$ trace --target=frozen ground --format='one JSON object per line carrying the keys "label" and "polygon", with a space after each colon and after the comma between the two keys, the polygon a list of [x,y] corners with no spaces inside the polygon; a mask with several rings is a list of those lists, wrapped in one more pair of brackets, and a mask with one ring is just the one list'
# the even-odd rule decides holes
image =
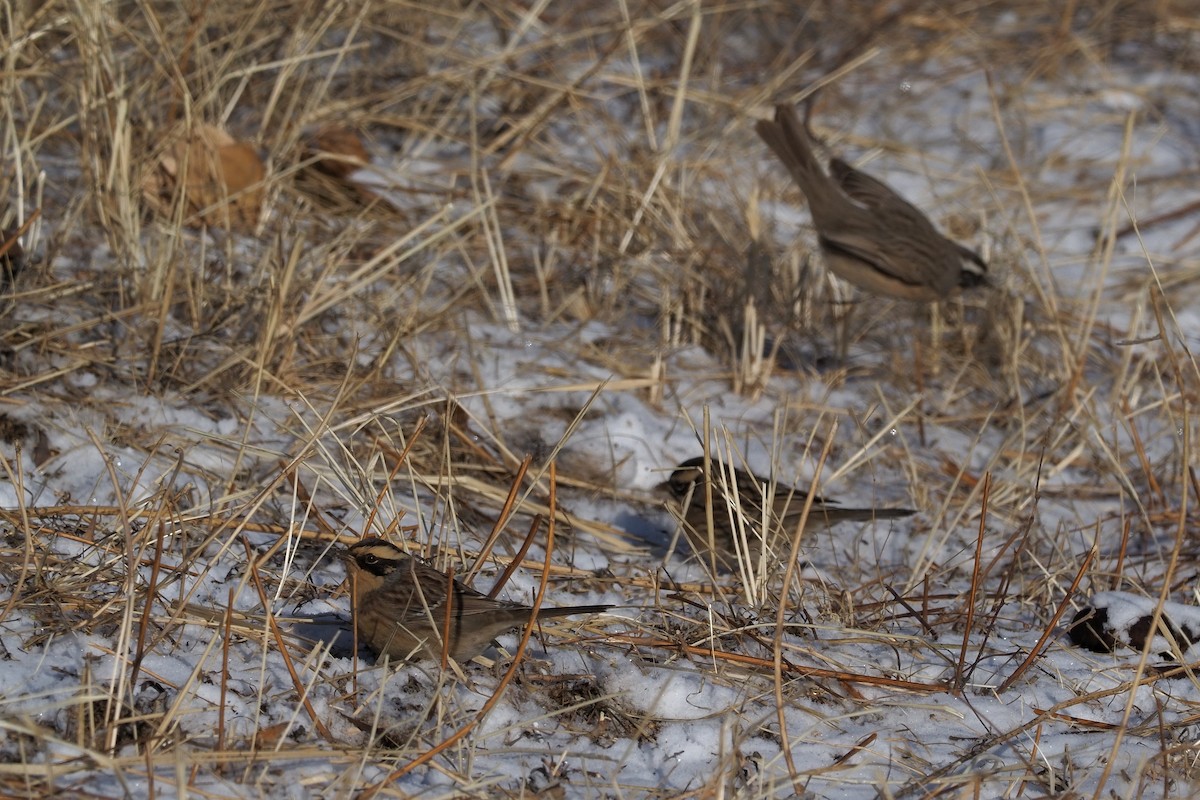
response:
{"label": "frozen ground", "polygon": [[[1123,626],[1166,601],[1177,626],[1197,602],[1196,458],[1200,272],[1196,241],[1200,116],[1195,20],[1179,11],[1084,11],[1066,21],[1023,3],[848,12],[838,3],[790,12],[762,2],[743,8],[547,8],[538,16],[514,4],[410,14],[367,2],[356,10],[259,6],[236,18],[139,3],[126,20],[62,3],[29,14],[4,2],[12,32],[3,123],[9,216],[41,215],[24,239],[28,264],[8,293],[4,344],[0,706],[0,792],[20,796],[521,797],[1186,797],[1198,794],[1198,687],[1187,640],[1099,653],[1072,645],[1065,628],[1095,591]],[[406,541],[463,575],[491,531],[525,455],[533,457],[518,507],[473,583],[489,589],[549,500],[553,460],[557,517],[547,605],[612,602],[610,614],[543,627],[507,680],[516,633],[457,675],[426,664],[386,666],[350,649],[340,547],[365,533]],[[929,309],[862,297],[829,280],[815,255],[805,204],[753,133],[753,120],[844,67],[816,99],[812,121],[829,148],[890,183],[991,263],[995,286]],[[915,507],[913,518],[804,532],[801,569],[712,576],[690,559],[654,486],[705,442],[737,453],[758,471],[852,504]],[[141,209],[139,172],[154,167],[166,129],[188,107],[263,148],[273,176],[254,230],[198,230]],[[335,122],[360,128],[372,160],[369,184],[391,204],[331,210],[295,189],[300,140]],[[530,600],[546,560],[544,524],[503,596]],[[751,297],[761,328],[745,323]]]}

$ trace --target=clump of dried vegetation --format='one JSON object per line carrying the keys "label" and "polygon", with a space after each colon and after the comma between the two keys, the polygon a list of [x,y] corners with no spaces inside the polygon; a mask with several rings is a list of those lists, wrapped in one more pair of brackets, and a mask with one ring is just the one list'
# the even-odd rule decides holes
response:
{"label": "clump of dried vegetation", "polygon": [[[624,591],[639,608],[616,626],[588,625],[580,638],[667,670],[678,660],[717,682],[746,681],[779,715],[726,709],[734,729],[782,746],[781,767],[732,745],[684,795],[764,797],[907,751],[912,758],[880,792],[924,797],[991,779],[985,794],[1062,791],[1073,781],[1071,763],[1044,764],[1036,740],[1051,722],[1088,730],[1086,693],[980,736],[951,763],[926,761],[923,746],[888,728],[854,743],[821,775],[796,767],[783,712],[794,705],[846,715],[880,690],[911,698],[979,691],[975,669],[1001,651],[1010,659],[987,694],[1019,692],[1080,588],[1132,588],[1185,600],[1196,550],[1193,406],[1200,374],[1173,317],[1195,293],[1196,266],[1113,279],[1128,217],[1122,194],[1133,154],[1070,185],[1023,172],[1024,133],[1051,118],[1050,88],[1116,58],[1145,58],[1164,73],[1196,69],[1195,26],[1182,4],[896,3],[626,3],[128,2],[0,0],[5,51],[0,80],[3,437],[8,495],[0,556],[5,650],[31,651],[72,635],[92,643],[69,694],[0,696],[0,793],[32,797],[77,790],[100,776],[134,794],[157,794],[189,781],[216,795],[238,781],[276,792],[296,773],[326,793],[389,790],[418,770],[438,775],[432,797],[653,791],[566,769],[551,750],[526,781],[472,771],[471,731],[506,690],[593,743],[652,742],[663,724],[590,675],[552,675],[525,667],[477,692],[390,684],[359,704],[354,672],[339,674],[280,632],[272,613],[332,590],[310,578],[334,541],[359,533],[395,536],[438,531],[441,556],[474,557],[493,528],[504,540],[482,547],[510,562],[529,528],[537,556],[581,590]],[[778,401],[783,435],[811,430],[815,451],[838,446],[837,464],[859,460],[828,422],[874,437],[884,420],[905,430],[888,451],[926,525],[904,567],[852,542],[825,587],[760,574],[740,588],[728,575],[686,585],[635,566],[598,574],[570,567],[573,549],[596,548],[615,562],[647,548],[611,524],[564,511],[564,497],[647,503],[622,484],[621,458],[603,465],[570,449],[572,429],[617,393],[669,410],[702,380],[743,398]],[[887,151],[921,167],[940,191],[939,226],[965,241],[981,242],[998,278],[994,290],[920,310],[885,302],[852,303],[765,203],[801,201],[754,141],[752,120],[780,99],[807,100],[832,139],[846,108],[872,107],[886,130],[918,123],[896,93],[870,94],[861,75],[955,84],[948,65],[997,73],[989,98],[999,134],[971,172],[910,150],[913,138],[833,141],[834,148]],[[491,358],[480,320],[500,329],[550,331],[579,374],[534,362],[549,384],[591,399],[539,405],[533,426],[492,414],[481,364]],[[1060,292],[1057,259],[1037,208],[1088,208],[1095,291]],[[1126,714],[1116,737],[1156,738],[1160,754],[1133,784],[1140,795],[1192,780],[1195,748]],[[863,391],[872,421],[774,393],[772,380],[808,375]],[[246,641],[287,662],[293,685],[239,687],[228,666],[229,650]],[[69,470],[69,440],[98,455],[92,496],[37,491],[40,470]],[[946,678],[864,667],[847,654],[863,641],[890,643],[899,663],[940,665]],[[151,672],[145,664],[196,636],[212,644],[183,683]],[[135,424],[137,403],[230,423],[223,435],[192,436],[189,422]],[[986,638],[1004,625],[1042,628],[1047,635],[1015,656]],[[994,748],[1015,747],[1014,769],[984,779],[962,765]],[[181,696],[208,696],[221,715],[198,731]],[[1077,526],[1039,521],[1046,500],[1084,509]],[[1141,664],[1107,690],[1113,697],[1161,679]],[[1105,281],[1121,284],[1122,324],[1107,323]],[[673,358],[686,348],[706,354],[698,376]],[[544,560],[545,519],[557,520],[557,556]],[[235,697],[252,710],[245,728],[224,719]],[[782,649],[783,631],[813,637],[813,648]],[[195,594],[215,581],[230,590],[223,604]],[[262,711],[271,702],[294,709],[285,723]],[[482,394],[485,412],[468,412],[461,399]],[[943,658],[946,638],[964,643],[957,659]],[[936,136],[964,141],[965,131],[948,124]]]}

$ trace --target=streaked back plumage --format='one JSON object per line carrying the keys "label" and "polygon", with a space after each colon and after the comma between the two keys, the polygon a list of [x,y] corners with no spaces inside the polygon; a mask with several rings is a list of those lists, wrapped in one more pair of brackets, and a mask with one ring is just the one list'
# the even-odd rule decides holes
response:
{"label": "streaked back plumage", "polygon": [[870,292],[921,302],[939,301],[958,288],[966,288],[986,283],[987,264],[976,253],[943,236],[922,212],[883,183],[859,171],[839,159],[832,159],[828,176],[818,162],[799,117],[791,106],[779,105],[774,120],[759,120],[756,124],[757,133],[781,161],[806,197],[827,266],[838,276]]}
{"label": "streaked back plumage", "polygon": [[[532,608],[519,603],[493,599],[465,585],[421,559],[411,556],[386,540],[370,537],[352,545],[341,555],[354,579],[354,607],[359,638],[378,652],[396,658],[440,658],[443,634],[447,634],[450,642],[448,655],[458,661],[466,661],[483,652],[494,638],[531,620]],[[609,604],[540,608],[538,619],[604,612]]]}

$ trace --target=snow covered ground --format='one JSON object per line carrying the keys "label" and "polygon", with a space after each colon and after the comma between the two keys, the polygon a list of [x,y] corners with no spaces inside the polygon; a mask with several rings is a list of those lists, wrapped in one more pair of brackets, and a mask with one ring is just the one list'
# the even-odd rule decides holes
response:
{"label": "snow covered ground", "polygon": [[[1177,635],[1197,601],[1196,348],[1200,341],[1197,31],[1183,12],[1083,10],[1066,22],[1033,2],[850,11],[839,2],[792,11],[764,1],[737,7],[608,8],[606,4],[399,11],[387,5],[197,11],[141,4],[123,20],[108,6],[3,7],[12,21],[4,112],[6,229],[41,211],[23,238],[27,264],[6,295],[3,360],[0,602],[0,793],[22,796],[519,797],[1184,797],[1200,794],[1195,652],[1168,636],[1102,653],[1073,645],[1066,628],[1095,591],[1124,631],[1165,602]],[[527,454],[518,506],[472,583],[485,592],[511,560],[554,490],[557,517],[546,604],[614,603],[609,614],[542,625],[508,679],[516,632],[462,671],[380,663],[351,647],[341,546],[369,533],[405,542],[462,577],[489,536]],[[812,126],[830,150],[886,181],[990,262],[993,286],[927,309],[865,296],[829,279],[814,248],[806,204],[753,131],[753,121],[842,69],[813,100]],[[804,531],[799,568],[712,575],[690,557],[655,486],[705,442],[778,479],[851,504],[917,508],[915,517]],[[199,229],[145,210],[143,189],[184,109],[260,147],[270,175],[262,219],[248,230]],[[301,191],[306,136],[334,123],[360,129],[371,160],[343,208]],[[544,523],[501,596],[531,603],[546,559]]]}

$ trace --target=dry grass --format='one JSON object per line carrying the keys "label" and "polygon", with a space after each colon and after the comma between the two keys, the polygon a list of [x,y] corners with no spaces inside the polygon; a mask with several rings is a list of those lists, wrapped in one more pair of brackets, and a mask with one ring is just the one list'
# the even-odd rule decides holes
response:
{"label": "dry grass", "polygon": [[[1154,174],[1140,145],[1151,130],[1114,103],[1081,114],[1096,128],[1127,129],[1127,149],[1114,158],[1039,149],[1076,82],[1106,93],[1107,65],[1133,63],[1168,76],[1196,70],[1195,23],[1187,2],[1070,4],[1061,12],[1037,2],[881,3],[848,17],[843,3],[642,4],[394,3],[124,3],[0,0],[6,55],[0,75],[1,231],[21,230],[24,259],[3,298],[1,420],[10,506],[3,511],[4,650],[48,654],[40,667],[66,676],[0,691],[0,794],[36,797],[75,792],[232,795],[243,790],[400,794],[408,770],[421,770],[423,796],[760,796],[876,785],[882,796],[1029,796],[1118,785],[1146,798],[1195,789],[1194,681],[1096,659],[1097,682],[1078,687],[1029,653],[1065,645],[1050,637],[1076,585],[1194,601],[1197,366],[1178,315],[1200,301],[1186,230],[1171,251],[1128,254],[1131,218],[1196,176]],[[347,663],[280,627],[295,607],[336,596],[323,571],[331,544],[365,532],[419,540],[446,563],[470,565],[483,544],[503,563],[514,556],[534,514],[555,515],[559,534],[549,573],[574,591],[621,592],[633,607],[580,628],[579,674],[526,659],[506,684],[485,671],[456,676]],[[778,465],[826,456],[822,478],[922,510],[911,536],[843,539],[815,565],[824,579],[765,571],[676,582],[620,524],[572,508],[653,508],[627,465],[637,450],[596,430],[628,404],[658,410],[663,428],[740,449],[761,441]],[[996,288],[923,310],[872,300],[845,314],[847,295],[776,211],[801,202],[753,139],[752,120],[779,99],[811,100],[817,130],[833,149],[911,169],[939,226],[982,248],[998,277]],[[694,676],[729,693],[719,753],[679,792],[607,778],[677,720],[625,688],[604,660],[660,678]],[[268,165],[261,218],[230,231],[177,191],[151,213],[142,190],[180,134],[204,122],[254,144]],[[334,126],[359,132],[386,189],[363,190],[314,171],[313,135]],[[961,719],[963,706],[979,710],[941,751],[888,721],[909,714]],[[1110,767],[1042,754],[1043,738],[1102,733]],[[974,98],[933,127],[895,79]],[[728,394],[772,408],[731,433],[701,411]],[[1172,130],[1172,106],[1195,109],[1167,80],[1136,97]],[[534,722],[592,743],[590,756],[540,748]],[[1009,716],[986,712],[1050,684],[1062,701]],[[1047,217],[1094,227],[1092,252],[1066,257],[1071,232],[1045,227]],[[529,337],[518,375],[496,372],[497,339]],[[1136,776],[1112,774],[1120,746],[1134,738],[1149,748]],[[489,767],[508,748],[543,765],[520,777]],[[794,763],[806,743],[831,749],[820,770]],[[521,715],[502,719],[476,713],[500,693]],[[1062,275],[1080,271],[1095,289],[1062,289]],[[876,119],[873,137],[846,133],[861,115]],[[1154,700],[1158,717],[1133,698],[1172,681]],[[523,567],[547,560],[537,544]]]}

